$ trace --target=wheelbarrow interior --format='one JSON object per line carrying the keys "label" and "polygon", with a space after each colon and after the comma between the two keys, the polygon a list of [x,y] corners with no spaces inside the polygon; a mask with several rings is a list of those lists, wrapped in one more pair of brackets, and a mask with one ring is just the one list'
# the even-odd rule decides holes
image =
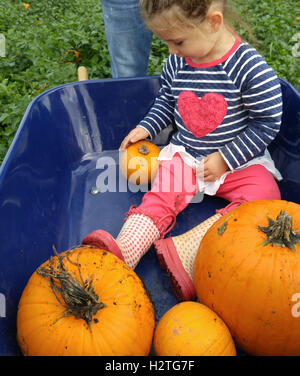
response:
{"label": "wheelbarrow interior", "polygon": [[[138,205],[147,187],[126,186],[127,182],[119,172],[119,145],[127,133],[137,125],[150,108],[160,87],[159,76],[136,78],[93,80],[66,84],[44,92],[33,100],[28,107],[0,169],[0,198],[1,212],[0,241],[2,245],[0,255],[0,355],[19,355],[16,339],[16,318],[18,303],[22,292],[30,276],[39,265],[53,255],[53,248],[61,252],[78,245],[86,234],[99,228],[109,231],[113,236],[117,235],[123,223],[125,215],[131,205]],[[292,85],[281,79],[284,103],[283,122],[280,133],[268,148],[284,179],[279,184],[283,199],[300,203],[300,95]],[[156,321],[177,302],[172,292],[167,275],[160,267],[153,246],[143,258],[135,270],[145,283],[155,307]],[[226,201],[219,198],[205,196],[197,199],[178,215],[176,223],[168,237],[184,233],[226,205]],[[173,130],[172,125],[153,141],[160,146],[167,144]]]}

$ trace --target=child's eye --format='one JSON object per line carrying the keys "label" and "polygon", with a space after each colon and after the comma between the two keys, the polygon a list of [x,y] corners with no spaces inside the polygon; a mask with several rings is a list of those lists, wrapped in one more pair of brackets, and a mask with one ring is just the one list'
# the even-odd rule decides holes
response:
{"label": "child's eye", "polygon": [[183,41],[178,41],[173,43],[177,46],[181,46],[183,43]]}

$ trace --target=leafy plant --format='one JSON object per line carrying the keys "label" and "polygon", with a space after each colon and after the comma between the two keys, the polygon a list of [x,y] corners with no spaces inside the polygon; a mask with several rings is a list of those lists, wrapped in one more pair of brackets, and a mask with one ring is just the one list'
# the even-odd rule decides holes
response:
{"label": "leafy plant", "polygon": [[[26,109],[31,100],[45,90],[77,79],[77,68],[79,64],[86,65],[91,79],[110,76],[110,62],[105,37],[100,1],[88,0],[84,2],[77,0],[46,1],[42,0],[30,2],[27,11],[22,2],[5,0],[0,3],[0,33],[4,34],[6,42],[6,56],[0,59],[0,161],[2,160]],[[78,52],[77,58],[72,50]]]}
{"label": "leafy plant", "polygon": [[[300,29],[300,21],[298,17],[300,14],[300,4],[298,0],[290,0],[286,1],[276,0],[268,0],[260,1],[250,0],[246,1],[238,0],[233,0],[234,8],[251,30],[257,40],[255,46],[280,77],[284,78],[293,84],[300,90],[300,71],[299,56],[294,56],[293,51],[296,41],[293,41],[293,37],[296,36]],[[244,38],[252,42],[249,32],[237,21],[234,25],[239,34]]]}

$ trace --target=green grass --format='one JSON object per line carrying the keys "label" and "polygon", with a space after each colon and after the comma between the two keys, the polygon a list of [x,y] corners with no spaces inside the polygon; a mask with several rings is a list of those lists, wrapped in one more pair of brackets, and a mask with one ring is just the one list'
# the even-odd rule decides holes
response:
{"label": "green grass", "polygon": [[[0,57],[0,163],[3,158],[30,101],[43,91],[59,85],[77,80],[77,68],[79,64],[87,67],[90,79],[110,77],[110,64],[104,31],[100,0],[45,0],[27,1],[30,5],[29,9],[25,10],[22,1],[2,0],[0,4],[0,33],[4,34],[6,39],[6,57]],[[292,49],[298,41],[292,41],[293,36],[300,32],[300,21],[295,18],[300,16],[299,0],[268,0],[257,2],[257,0],[234,0],[235,8],[243,19],[251,29],[257,40],[256,46],[278,75],[293,83],[300,91],[300,70],[299,57],[292,57]],[[149,64],[149,74],[160,74],[165,58],[169,55],[166,45],[154,37]],[[235,22],[236,31],[249,41],[249,34],[240,26],[239,22]],[[79,52],[78,60],[73,52],[67,50],[75,50]]]}
{"label": "green grass", "polygon": [[[235,8],[245,22],[249,26],[257,40],[257,44],[255,46],[280,77],[285,78],[296,86],[300,91],[300,58],[293,55],[293,48],[297,42],[292,40],[300,31],[300,19],[296,20],[300,15],[300,4],[299,0],[288,0],[284,1],[280,0],[256,1],[251,0],[246,1],[240,0],[234,0]],[[251,43],[250,35],[241,27],[236,25],[237,31],[246,39]],[[300,33],[297,41],[300,43]],[[300,51],[299,45],[298,51]]]}

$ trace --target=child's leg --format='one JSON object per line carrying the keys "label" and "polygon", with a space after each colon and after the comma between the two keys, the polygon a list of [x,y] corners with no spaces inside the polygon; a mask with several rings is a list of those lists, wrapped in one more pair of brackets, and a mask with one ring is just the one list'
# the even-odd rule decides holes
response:
{"label": "child's leg", "polygon": [[94,245],[109,250],[125,261],[130,267],[135,268],[140,259],[148,250],[155,240],[161,238],[172,228],[175,223],[177,214],[183,210],[191,200],[197,190],[195,172],[185,164],[179,154],[176,154],[171,161],[163,161],[155,178],[151,190],[145,194],[139,207],[131,207],[127,214],[127,218],[116,240],[115,240],[106,232],[102,230],[97,230],[83,238],[83,244],[87,244]]}
{"label": "child's leg", "polygon": [[141,203],[138,208],[132,208],[129,212],[130,214],[135,212],[142,213],[150,217],[158,227],[162,238],[175,225],[176,217],[190,202],[197,191],[197,185],[195,173],[193,169],[185,164],[180,155],[177,152],[170,161],[163,161],[152,185],[151,190],[144,195]]}
{"label": "child's leg", "polygon": [[226,207],[217,211],[219,213],[223,215],[227,213],[244,202],[259,200],[271,200],[280,199],[281,195],[277,184],[271,173],[262,165],[252,165],[244,169],[238,170],[232,173],[228,174],[224,182],[220,187],[216,194],[216,196],[223,198],[231,202]]}
{"label": "child's leg", "polygon": [[177,214],[183,210],[188,204],[196,192],[196,179],[194,171],[184,163],[179,154],[176,154],[171,161],[163,161],[154,180],[151,190],[144,195],[141,203],[137,208],[132,206],[127,214],[127,219],[121,231],[116,240],[122,252],[125,261],[130,267],[134,268],[142,257],[156,240],[163,237],[175,224]]}
{"label": "child's leg", "polygon": [[160,263],[168,272],[174,292],[179,300],[190,300],[195,298],[195,291],[191,287],[193,276],[193,267],[195,258],[201,241],[208,229],[222,216],[242,203],[249,201],[263,199],[280,199],[280,192],[273,176],[262,165],[253,165],[241,170],[228,174],[223,184],[218,191],[216,195],[232,202],[224,208],[216,211],[218,213],[209,218],[184,234],[175,237],[159,240],[154,243],[159,258],[165,261]]}

